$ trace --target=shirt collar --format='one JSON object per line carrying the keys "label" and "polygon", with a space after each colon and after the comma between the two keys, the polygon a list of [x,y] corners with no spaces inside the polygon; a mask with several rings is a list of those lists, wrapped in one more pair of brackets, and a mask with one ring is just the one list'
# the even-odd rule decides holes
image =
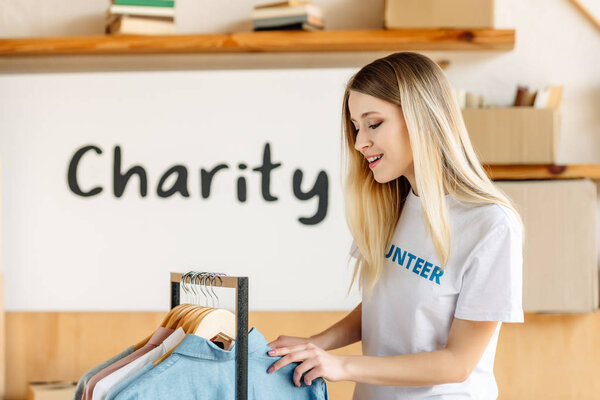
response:
{"label": "shirt collar", "polygon": [[[235,359],[237,344],[237,340],[229,351],[222,349],[209,340],[193,334],[187,334],[183,340],[173,352],[180,354],[197,358],[215,360],[222,360]],[[248,354],[260,351],[266,352],[268,348],[268,342],[260,332],[256,328],[252,327],[248,334]]]}

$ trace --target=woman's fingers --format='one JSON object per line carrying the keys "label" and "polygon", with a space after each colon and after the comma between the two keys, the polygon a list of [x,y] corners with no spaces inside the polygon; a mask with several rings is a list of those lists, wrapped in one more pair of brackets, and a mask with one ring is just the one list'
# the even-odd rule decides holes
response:
{"label": "woman's fingers", "polygon": [[323,371],[322,373],[322,369],[319,365],[319,367],[313,368],[305,375],[303,379],[306,385],[311,385],[313,380],[322,377]]}
{"label": "woman's fingers", "polygon": [[297,362],[301,363],[295,369],[293,375],[293,381],[296,386],[300,387],[303,379],[306,385],[311,385],[313,380],[318,378],[338,380],[343,379],[342,360],[339,356],[335,356],[331,355],[313,343],[308,342],[300,345],[277,348],[268,352],[269,355],[282,357],[270,366],[266,373],[272,373],[285,366],[293,362]]}
{"label": "woman's fingers", "polygon": [[278,338],[267,344],[269,346],[267,347],[274,348],[281,347],[281,342],[285,340],[286,337],[284,336],[279,336]]}
{"label": "woman's fingers", "polygon": [[308,339],[300,337],[287,336],[281,335],[275,340],[267,344],[267,346],[274,349],[277,348],[291,346],[306,343],[308,342]]}
{"label": "woman's fingers", "polygon": [[302,375],[306,372],[314,368],[317,364],[317,362],[315,358],[311,358],[311,359],[306,360],[296,367],[294,371],[293,378],[294,383],[297,387],[301,387],[301,383]]}
{"label": "woman's fingers", "polygon": [[282,356],[286,355],[290,353],[301,351],[306,349],[311,348],[312,344],[297,344],[299,345],[295,345],[286,347],[275,348],[267,353],[271,356]]}
{"label": "woman's fingers", "polygon": [[275,362],[267,371],[268,373],[272,373],[285,366],[293,362],[299,362],[303,361],[308,358],[313,357],[315,354],[314,350],[304,350],[300,351],[296,351],[286,355],[280,359]]}

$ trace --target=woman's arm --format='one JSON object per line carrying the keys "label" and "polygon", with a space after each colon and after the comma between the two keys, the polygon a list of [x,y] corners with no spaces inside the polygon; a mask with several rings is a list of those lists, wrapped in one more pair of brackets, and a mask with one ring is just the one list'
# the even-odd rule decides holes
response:
{"label": "woman's arm", "polygon": [[341,320],[321,333],[311,336],[309,341],[324,350],[332,350],[349,345],[361,340],[361,329],[362,301],[357,307]]}
{"label": "woman's arm", "polygon": [[343,364],[346,372],[345,380],[374,385],[403,386],[428,386],[449,383],[455,383],[464,381],[464,373],[461,367],[454,358],[453,353],[445,349],[436,351],[392,356],[347,356]]}
{"label": "woman's arm", "polygon": [[439,384],[461,382],[467,379],[481,358],[498,324],[498,321],[470,321],[454,318],[451,328],[447,345],[444,349],[434,351],[383,357],[354,356],[346,357],[345,364],[348,379],[352,381],[380,385],[425,386]]}
{"label": "woman's arm", "polygon": [[393,356],[347,356],[333,355],[311,343],[278,349],[268,354],[272,356],[284,356],[273,364],[268,372],[271,373],[292,362],[302,362],[295,368],[293,380],[298,387],[302,378],[308,386],[317,376],[332,381],[346,380],[369,384],[395,386],[427,386],[439,384],[461,382],[467,379],[481,358],[498,324],[498,321],[471,321],[454,318],[446,347],[439,350]]}
{"label": "woman's arm", "polygon": [[341,320],[324,331],[308,338],[281,335],[275,340],[267,345],[273,349],[310,343],[315,345],[324,350],[333,350],[356,342],[361,340],[361,328],[362,302],[357,307]]}

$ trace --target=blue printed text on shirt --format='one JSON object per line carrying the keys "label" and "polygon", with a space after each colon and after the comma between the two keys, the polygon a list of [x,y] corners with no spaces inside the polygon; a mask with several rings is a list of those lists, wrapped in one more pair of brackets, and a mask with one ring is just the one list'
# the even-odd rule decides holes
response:
{"label": "blue printed text on shirt", "polygon": [[416,274],[437,284],[440,285],[440,279],[445,272],[439,267],[405,250],[404,251],[392,244],[385,257],[388,258],[392,257],[392,261]]}

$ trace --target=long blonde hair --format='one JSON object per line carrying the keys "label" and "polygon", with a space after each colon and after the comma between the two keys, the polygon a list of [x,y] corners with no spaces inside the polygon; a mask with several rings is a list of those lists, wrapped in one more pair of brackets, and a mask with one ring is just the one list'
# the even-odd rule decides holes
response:
{"label": "long blonde hair", "polygon": [[412,52],[398,52],[376,60],[363,67],[349,79],[345,90],[342,109],[342,173],[347,172],[342,178],[345,206],[345,216],[351,233],[359,250],[349,290],[359,275],[359,289],[368,296],[382,273],[385,250],[390,243],[411,186],[404,175],[388,183],[378,183],[374,178],[362,154],[355,150],[355,130],[348,107],[349,91],[360,92],[400,106],[406,123],[413,156],[416,190],[421,200],[423,217],[443,268],[447,265],[450,256],[451,240],[448,212],[444,195],[446,191],[458,200],[481,204],[501,204],[513,212],[522,230],[524,243],[525,231],[522,219],[510,200],[489,178],[479,161],[470,141],[461,112],[448,79],[442,70],[434,61],[423,55]]}

